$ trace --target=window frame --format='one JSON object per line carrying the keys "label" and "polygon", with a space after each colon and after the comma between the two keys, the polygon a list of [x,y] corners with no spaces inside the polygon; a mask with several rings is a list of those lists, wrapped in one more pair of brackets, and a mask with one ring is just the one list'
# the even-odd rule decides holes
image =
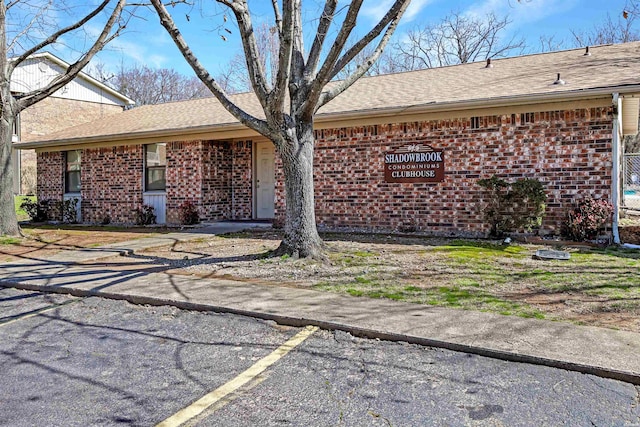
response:
{"label": "window frame", "polygon": [[[80,194],[82,189],[82,177],[81,173],[82,169],[82,150],[72,150],[64,152],[64,194]],[[71,182],[70,175],[77,175],[77,188],[71,188],[70,186]],[[69,162],[69,153],[73,152],[78,153],[77,161],[73,162]],[[77,169],[72,169],[70,168],[77,165]]]}
{"label": "window frame", "polygon": [[[144,180],[144,193],[162,193],[166,192],[166,170],[167,166],[166,153],[166,143],[155,143],[144,145],[144,172],[143,176]],[[160,152],[159,146],[165,146],[165,153],[164,164],[159,158],[158,163],[160,164],[150,166],[148,156],[149,148],[153,146],[158,146],[157,152]],[[162,171],[164,185],[161,189],[160,187],[154,188],[150,188],[150,182],[157,182],[158,180],[150,181],[150,174],[158,171]]]}

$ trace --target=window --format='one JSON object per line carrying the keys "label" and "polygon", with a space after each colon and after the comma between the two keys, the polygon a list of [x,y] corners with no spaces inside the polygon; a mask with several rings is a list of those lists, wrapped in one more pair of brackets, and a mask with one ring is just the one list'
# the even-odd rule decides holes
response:
{"label": "window", "polygon": [[150,144],[145,146],[145,191],[162,191],[166,189],[166,181],[165,177],[166,173],[166,143],[159,143],[157,144]]}
{"label": "window", "polygon": [[480,127],[480,117],[475,116],[470,118],[470,125],[471,129],[479,129]]}
{"label": "window", "polygon": [[74,150],[65,152],[66,165],[65,168],[65,193],[79,193],[81,190],[81,150]]}
{"label": "window", "polygon": [[522,116],[522,124],[530,124],[535,122],[535,114],[532,112],[528,112],[530,113],[524,113]]}
{"label": "window", "polygon": [[16,142],[20,141],[20,115],[18,114],[15,119],[13,126],[13,129],[12,142]]}

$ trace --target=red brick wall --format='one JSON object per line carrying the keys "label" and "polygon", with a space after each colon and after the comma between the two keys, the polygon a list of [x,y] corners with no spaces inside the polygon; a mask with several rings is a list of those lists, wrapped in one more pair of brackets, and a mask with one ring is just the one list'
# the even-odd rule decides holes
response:
{"label": "red brick wall", "polygon": [[94,223],[102,223],[107,216],[112,223],[135,223],[135,217],[134,210],[142,206],[143,146],[121,146],[105,148],[85,149],[82,153],[81,180],[82,184],[82,214],[83,222]]}
{"label": "red brick wall", "polygon": [[37,153],[37,194],[38,200],[54,200],[58,201],[62,200],[64,192],[64,156],[62,152]]}
{"label": "red brick wall", "polygon": [[[495,174],[510,181],[523,177],[537,178],[544,183],[548,196],[547,209],[543,227],[547,232],[556,232],[574,200],[589,194],[593,197],[610,199],[612,121],[608,107],[565,111],[538,112],[533,123],[524,123],[524,114],[481,117],[479,129],[471,129],[471,119],[446,120],[324,130],[316,131],[315,176],[316,214],[318,226],[330,229],[346,228],[392,230],[401,230],[407,226],[416,225],[419,231],[438,234],[483,235],[489,230],[483,219],[483,190],[477,184],[478,179],[490,177]],[[384,154],[388,151],[416,141],[445,152],[445,181],[437,183],[387,183],[384,179]],[[281,221],[284,216],[284,191],[282,173],[278,167],[276,217]]]}
{"label": "red brick wall", "polygon": [[[202,169],[203,145],[202,141],[192,141],[188,142],[172,142],[167,144],[166,194],[167,200],[167,223],[180,223],[179,208],[184,202],[190,202],[200,208],[202,199]],[[198,212],[202,218],[201,208]]]}
{"label": "red brick wall", "polygon": [[208,141],[204,147],[203,159],[202,206],[202,220],[215,220],[228,219],[232,218],[231,214],[232,198],[232,186],[231,181],[232,177],[233,163],[232,159],[233,151],[230,143],[222,142]]}
{"label": "red brick wall", "polygon": [[[196,205],[202,222],[226,219],[252,219],[252,141],[237,143],[213,141],[186,141],[167,143],[167,223],[180,223],[180,206],[188,200]],[[143,145],[137,145],[83,150],[81,175],[82,183],[82,213],[84,222],[101,223],[107,217],[114,223],[135,223],[134,210],[142,206],[143,182]],[[61,200],[64,192],[64,156],[62,152],[38,154],[38,198]]]}
{"label": "red brick wall", "polygon": [[[612,122],[609,108],[586,109],[535,113],[532,123],[524,123],[524,114],[480,117],[478,129],[471,129],[471,119],[444,120],[324,130],[317,131],[317,145],[315,162],[316,216],[320,227],[396,230],[415,225],[419,231],[437,234],[480,235],[489,231],[483,219],[484,193],[476,181],[496,174],[511,181],[521,177],[538,178],[543,182],[549,196],[543,230],[555,233],[573,201],[587,195],[610,199]],[[232,142],[192,141],[168,143],[167,194],[167,220],[178,223],[180,206],[186,199],[196,203],[203,221],[252,218],[252,141]],[[121,146],[116,148],[84,149],[82,168],[82,208],[84,222],[100,222],[108,215],[112,222],[134,223],[133,209],[142,205],[143,146]],[[445,152],[445,181],[437,183],[388,183],[384,181],[384,153],[416,141]],[[42,199],[61,199],[63,191],[63,153],[43,153],[38,155],[38,196]],[[281,220],[284,214],[284,193],[282,171],[276,159],[276,218]]]}
{"label": "red brick wall", "polygon": [[251,219],[253,214],[253,179],[252,172],[253,168],[252,161],[252,141],[233,142],[232,190],[233,189],[232,199],[233,203],[232,214],[232,219]]}
{"label": "red brick wall", "polygon": [[180,206],[188,200],[197,206],[201,221],[211,221],[229,219],[250,219],[252,202],[251,161],[251,141],[234,143],[215,141],[191,141],[189,142],[174,142],[169,144],[167,152],[167,222],[172,223],[180,223]]}

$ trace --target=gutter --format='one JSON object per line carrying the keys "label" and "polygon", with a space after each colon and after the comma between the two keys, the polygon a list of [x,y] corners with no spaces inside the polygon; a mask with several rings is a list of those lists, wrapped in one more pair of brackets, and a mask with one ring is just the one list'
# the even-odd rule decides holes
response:
{"label": "gutter", "polygon": [[491,108],[521,105],[532,105],[552,102],[597,99],[610,99],[612,90],[622,94],[640,92],[640,84],[626,85],[588,89],[582,89],[541,94],[531,94],[516,96],[495,97],[472,100],[445,102],[437,102],[408,106],[362,110],[351,112],[321,113],[317,114],[314,122],[321,123],[342,120],[355,119],[363,117],[394,117],[404,114],[413,114],[458,111],[481,108]]}
{"label": "gutter", "polygon": [[622,114],[622,100],[619,93],[615,92],[611,95],[614,107],[612,142],[612,180],[611,189],[612,193],[611,200],[613,207],[612,230],[614,244],[620,244],[619,227],[620,197],[620,136],[622,133],[622,124],[620,118]]}

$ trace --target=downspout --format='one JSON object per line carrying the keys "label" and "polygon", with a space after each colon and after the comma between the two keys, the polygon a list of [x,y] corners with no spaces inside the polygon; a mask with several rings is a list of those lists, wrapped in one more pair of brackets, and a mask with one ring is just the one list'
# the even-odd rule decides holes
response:
{"label": "downspout", "polygon": [[612,140],[612,182],[611,186],[612,194],[611,200],[613,207],[612,229],[613,239],[614,244],[621,244],[619,233],[620,189],[620,136],[622,132],[621,126],[622,126],[620,118],[622,113],[622,100],[618,93],[613,93],[613,104],[614,108],[613,117]]}

